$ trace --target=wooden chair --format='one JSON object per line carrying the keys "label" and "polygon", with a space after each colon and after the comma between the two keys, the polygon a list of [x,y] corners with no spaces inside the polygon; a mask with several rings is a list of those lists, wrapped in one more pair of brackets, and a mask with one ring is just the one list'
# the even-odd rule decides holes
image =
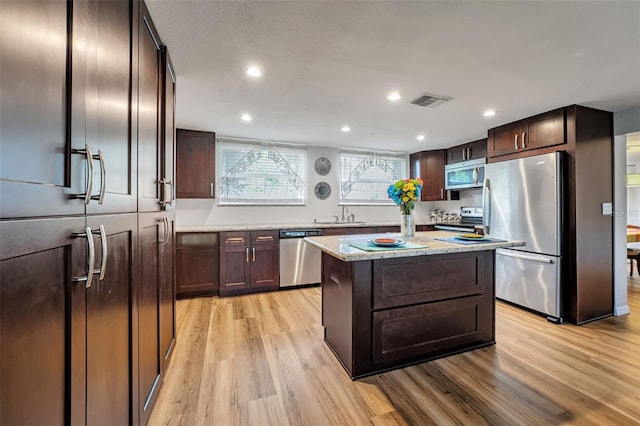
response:
{"label": "wooden chair", "polygon": [[628,248],[627,249],[627,257],[630,261],[630,277],[633,276],[633,271],[634,261],[635,259],[636,265],[636,270],[639,276],[640,274],[640,250],[636,250]]}

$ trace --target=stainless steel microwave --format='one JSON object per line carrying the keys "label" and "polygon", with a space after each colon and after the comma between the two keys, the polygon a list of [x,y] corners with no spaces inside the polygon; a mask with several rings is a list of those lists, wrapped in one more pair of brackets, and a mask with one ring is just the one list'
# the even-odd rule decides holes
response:
{"label": "stainless steel microwave", "polygon": [[478,188],[482,187],[484,180],[484,171],[486,162],[486,158],[482,158],[458,163],[451,164],[445,166],[445,189],[450,190],[458,190],[463,189]]}

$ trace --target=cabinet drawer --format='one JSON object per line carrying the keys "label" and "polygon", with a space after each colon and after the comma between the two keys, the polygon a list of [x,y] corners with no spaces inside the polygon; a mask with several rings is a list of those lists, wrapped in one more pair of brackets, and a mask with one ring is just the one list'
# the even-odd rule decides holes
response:
{"label": "cabinet drawer", "polygon": [[233,246],[244,246],[249,245],[250,236],[250,232],[235,231],[231,232],[224,232],[220,233],[220,246],[228,247]]}
{"label": "cabinet drawer", "polygon": [[275,230],[273,231],[251,231],[251,245],[270,244],[279,244],[279,231]]}
{"label": "cabinet drawer", "polygon": [[347,235],[348,233],[348,229],[346,228],[326,228],[322,229],[322,236],[332,236]]}
{"label": "cabinet drawer", "polygon": [[[373,270],[374,274],[373,285],[373,309],[381,309],[467,296],[483,294],[493,283],[491,279],[493,268],[493,257],[492,252],[471,252],[457,254],[437,255],[392,259],[383,259],[374,261]],[[420,281],[405,279],[409,276],[414,277],[422,277]]]}
{"label": "cabinet drawer", "polygon": [[375,234],[378,230],[374,227],[355,227],[349,229],[349,234]]}
{"label": "cabinet drawer", "polygon": [[177,248],[180,249],[196,248],[200,249],[204,247],[218,247],[219,235],[218,233],[202,233],[177,233]]}
{"label": "cabinet drawer", "polygon": [[493,303],[487,303],[484,296],[472,296],[466,298],[443,301],[381,311],[373,312],[373,337],[372,342],[373,352],[372,356],[374,364],[382,364],[437,355],[474,344],[490,343],[494,340],[493,331]]}
{"label": "cabinet drawer", "polygon": [[401,231],[400,226],[384,226],[382,227],[377,227],[376,229],[376,233],[398,233]]}

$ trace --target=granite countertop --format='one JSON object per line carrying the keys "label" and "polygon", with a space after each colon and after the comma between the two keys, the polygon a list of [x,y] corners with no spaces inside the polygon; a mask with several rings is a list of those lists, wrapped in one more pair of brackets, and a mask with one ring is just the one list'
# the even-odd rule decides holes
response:
{"label": "granite countertop", "polygon": [[[416,237],[404,239],[409,243],[428,246],[426,248],[379,251],[370,252],[361,250],[348,244],[352,242],[365,242],[374,238],[376,234],[361,235],[311,237],[304,237],[306,242],[343,261],[355,261],[440,254],[475,251],[491,250],[510,247],[525,246],[525,241],[507,241],[465,245],[436,240],[434,238],[450,238],[460,234],[455,232],[439,231],[431,231],[429,232],[416,232]],[[398,234],[384,234],[383,237],[400,239],[402,235]]]}
{"label": "granite countertop", "polygon": [[[236,231],[261,230],[301,229],[343,228],[346,227],[355,227],[400,226],[400,221],[370,221],[364,222],[316,223],[310,222],[292,224],[258,224],[252,225],[246,224],[212,225],[190,226],[176,226],[176,232],[213,232]],[[433,225],[434,223],[430,221],[416,221],[416,225]]]}

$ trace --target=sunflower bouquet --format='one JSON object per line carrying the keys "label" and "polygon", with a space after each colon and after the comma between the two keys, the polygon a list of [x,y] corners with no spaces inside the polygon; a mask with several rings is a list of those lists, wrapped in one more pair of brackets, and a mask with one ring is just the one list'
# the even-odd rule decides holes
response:
{"label": "sunflower bouquet", "polygon": [[420,177],[415,179],[402,179],[389,186],[388,193],[389,198],[393,200],[395,204],[400,206],[403,215],[411,215],[415,207],[415,203],[420,197],[420,192],[423,186],[423,181]]}

